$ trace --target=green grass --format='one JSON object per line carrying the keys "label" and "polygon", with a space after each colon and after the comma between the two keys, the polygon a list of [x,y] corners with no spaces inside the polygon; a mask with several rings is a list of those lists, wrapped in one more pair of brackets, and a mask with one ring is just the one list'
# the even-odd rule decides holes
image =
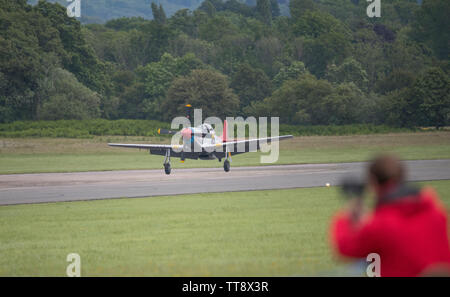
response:
{"label": "green grass", "polygon": [[[157,143],[164,140],[157,138],[109,138],[81,139],[0,139],[0,174],[50,172],[66,172],[141,169],[155,169],[162,168],[163,156],[148,155],[146,150],[122,149],[108,147],[107,142],[113,141],[133,143],[138,142]],[[299,137],[280,143],[280,154],[277,164],[328,163],[366,161],[378,152],[394,152],[404,159],[440,159],[450,158],[450,132],[433,132],[431,133],[411,133],[399,134],[343,136],[321,136]],[[222,164],[217,161],[186,160],[183,165],[176,159],[172,159],[172,168],[213,167],[221,168]],[[244,166],[261,165],[260,160],[261,153],[248,153],[241,155],[234,156],[232,166]]]}
{"label": "green grass", "polygon": [[[150,155],[146,151],[126,153],[122,152],[75,154],[0,154],[0,174],[24,173],[55,172],[100,171],[111,170],[148,169],[162,169],[163,157]],[[274,164],[328,163],[365,161],[381,150],[374,148],[357,148],[352,150],[343,148],[324,148],[326,149],[281,150],[279,160]],[[384,152],[394,152],[398,154],[404,159],[443,159],[450,158],[450,146],[425,146],[421,147],[403,147],[383,149]],[[178,159],[172,159],[172,168],[193,168],[214,167],[221,168],[224,164],[217,161],[188,160],[184,163],[180,163]],[[274,165],[270,164],[260,164],[261,153],[249,153],[244,155],[233,156],[232,167],[243,166]]]}
{"label": "green grass", "polygon": [[[328,229],[331,215],[344,204],[338,197],[336,188],[321,188],[206,194],[145,198],[12,206],[0,206],[0,276],[64,276],[67,267],[66,256],[73,251],[81,255],[82,276],[97,276],[102,275],[125,276],[139,275],[152,276],[284,276],[329,274],[341,265],[332,255],[328,241]],[[427,182],[438,190],[447,208],[450,207],[450,181]]]}

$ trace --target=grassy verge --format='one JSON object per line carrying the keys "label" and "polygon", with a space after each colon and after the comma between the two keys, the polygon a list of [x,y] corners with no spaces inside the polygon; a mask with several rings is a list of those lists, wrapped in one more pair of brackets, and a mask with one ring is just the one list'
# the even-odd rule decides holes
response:
{"label": "grassy verge", "polygon": [[[87,276],[109,275],[118,276],[144,275],[149,276],[275,276],[320,275],[340,272],[335,268],[342,264],[335,260],[329,247],[327,234],[331,216],[344,203],[338,196],[336,188],[321,188],[246,192],[190,195],[139,199],[126,199],[0,207],[0,276],[64,276],[67,265],[66,258],[67,254],[75,252],[81,255],[82,275]],[[427,182],[439,192],[446,207],[450,207],[450,181]]]}
{"label": "grassy verge", "polygon": [[[111,148],[107,146],[108,142],[147,143],[161,143],[168,140],[164,138],[152,137],[97,137],[90,139],[77,139],[35,138],[22,139],[0,138],[0,174],[17,173],[93,171],[102,170],[148,169],[162,168],[163,157],[150,155],[147,151],[141,150]],[[319,163],[365,161],[377,152],[393,152],[405,159],[431,159],[450,158],[450,132],[425,132],[421,133],[405,133],[366,135],[338,136],[310,136],[296,137],[292,140],[280,142],[280,155],[277,164]],[[260,165],[260,153],[249,153],[233,157],[233,166],[241,166]],[[206,161],[188,160],[181,165],[176,158],[172,163],[174,168],[204,167],[222,167],[217,161]]]}

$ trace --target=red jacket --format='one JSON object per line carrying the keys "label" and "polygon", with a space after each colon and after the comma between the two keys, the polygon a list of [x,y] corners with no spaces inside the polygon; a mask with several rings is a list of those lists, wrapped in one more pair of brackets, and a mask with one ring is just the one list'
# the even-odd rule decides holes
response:
{"label": "red jacket", "polygon": [[437,194],[430,188],[419,190],[404,187],[400,187],[378,204],[371,216],[366,218],[356,225],[351,221],[348,213],[338,214],[331,225],[331,240],[336,250],[342,255],[351,257],[364,258],[371,253],[378,253],[380,257],[380,268],[381,276],[418,276],[435,266],[442,264],[446,267],[450,267],[450,251],[448,235],[446,212],[438,201]]}

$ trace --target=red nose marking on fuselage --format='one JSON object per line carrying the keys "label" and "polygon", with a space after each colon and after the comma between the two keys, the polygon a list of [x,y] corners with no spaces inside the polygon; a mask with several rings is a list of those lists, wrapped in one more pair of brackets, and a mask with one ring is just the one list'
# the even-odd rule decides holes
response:
{"label": "red nose marking on fuselage", "polygon": [[190,128],[184,128],[181,132],[182,137],[185,139],[190,139],[191,137],[192,132]]}

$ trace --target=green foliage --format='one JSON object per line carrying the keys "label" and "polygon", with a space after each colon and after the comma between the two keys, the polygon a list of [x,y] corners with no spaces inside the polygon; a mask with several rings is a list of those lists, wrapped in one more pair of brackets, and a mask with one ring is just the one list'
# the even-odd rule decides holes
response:
{"label": "green foliage", "polygon": [[[76,19],[67,16],[66,8],[57,4],[52,4],[45,1],[41,1],[32,9],[39,13],[45,18],[52,30],[57,31],[64,50],[61,50],[61,58],[64,68],[73,73],[81,83],[98,92],[103,93],[107,91],[108,86],[104,71],[104,65],[97,58],[93,50],[88,45],[83,37],[80,24]],[[46,35],[43,39],[47,42]],[[38,42],[42,43],[42,37]]]}
{"label": "green foliage", "polygon": [[204,11],[210,17],[214,16],[216,12],[217,11],[215,7],[212,3],[212,2],[208,0],[204,0],[201,5],[198,9]]}
{"label": "green foliage", "polygon": [[412,35],[416,40],[426,43],[433,49],[437,57],[441,59],[450,59],[450,47],[449,43],[450,37],[450,21],[449,17],[450,7],[450,2],[446,0],[424,0],[420,8],[416,13],[415,22],[414,20]]}
{"label": "green foliage", "polygon": [[259,69],[253,69],[250,65],[246,64],[241,64],[235,74],[233,75],[231,83],[231,87],[236,93],[240,99],[241,108],[248,106],[251,102],[255,102],[260,101],[267,97],[271,95],[271,81],[263,71]]}
{"label": "green foliage", "polygon": [[270,0],[270,4],[271,14],[272,18],[275,18],[281,15],[280,6],[279,8],[278,0]]}
{"label": "green foliage", "polygon": [[[367,2],[363,1],[333,0],[290,0],[291,16],[287,16],[287,1],[265,0],[216,0],[194,1],[172,0],[152,2],[148,0],[109,1],[110,14],[97,13],[106,2],[102,0],[82,1],[82,19],[69,18],[66,13],[67,1],[30,1],[34,6],[27,5],[26,1],[0,0],[0,122],[43,119],[89,119],[93,118],[118,119],[122,118],[166,120],[177,114],[185,101],[205,110],[208,115],[279,115],[284,123],[308,125],[338,125],[358,123],[387,124],[406,127],[431,124],[439,127],[448,123],[446,88],[441,86],[448,83],[449,68],[448,43],[448,1],[426,0],[419,6],[415,0],[384,0],[382,8],[383,17],[370,19],[366,15]],[[94,21],[96,17],[108,21],[104,24],[81,25]]]}
{"label": "green foliage", "polygon": [[166,15],[161,4],[160,3],[159,8],[156,3],[152,2],[151,6],[152,10],[153,18],[158,24],[165,24],[166,20]]}
{"label": "green foliage", "polygon": [[280,134],[287,134],[297,136],[332,136],[355,135],[385,134],[390,133],[410,132],[417,131],[416,129],[406,128],[397,128],[387,125],[360,124],[344,125],[300,125],[291,125],[282,124],[280,127]]}
{"label": "green foliage", "polygon": [[294,61],[290,65],[286,67],[282,67],[276,76],[274,77],[273,82],[276,87],[279,88],[285,81],[299,78],[300,76],[308,73],[308,71],[305,67],[304,63],[299,61]]}
{"label": "green foliage", "polygon": [[206,23],[200,24],[199,29],[199,37],[207,41],[217,41],[221,39],[225,36],[234,34],[238,32],[239,28],[231,22],[231,20],[223,16],[215,16],[209,19],[208,19]]}
{"label": "green foliage", "polygon": [[[123,31],[129,31],[133,29],[138,29],[143,25],[148,22],[148,21],[141,17],[129,17],[131,18],[124,17],[120,17],[122,18],[113,19],[105,23],[104,27],[118,31],[120,30]],[[101,28],[104,26],[91,25],[86,26],[89,28]]]}
{"label": "green foliage", "polygon": [[350,33],[344,24],[344,23],[334,17],[330,14],[324,12],[307,10],[294,24],[293,27],[293,32],[298,36],[303,36],[315,38],[319,37],[320,35],[332,32],[339,33],[343,35],[349,35]]}
{"label": "green foliage", "polygon": [[415,79],[415,75],[409,71],[399,70],[396,69],[389,75],[385,78],[381,80],[379,80],[376,87],[376,91],[381,94],[386,94],[393,91],[398,90],[409,87],[413,84]]}
{"label": "green foliage", "polygon": [[37,115],[37,119],[48,120],[75,119],[87,119],[98,118],[100,114],[100,97],[95,93],[77,81],[73,74],[65,70],[56,68],[50,72],[47,81],[43,82],[44,86],[40,89],[44,92],[42,102],[38,108]]}
{"label": "green foliage", "polygon": [[176,77],[188,75],[192,70],[202,68],[204,67],[201,61],[196,58],[194,54],[187,54],[184,56],[176,59],[167,53],[162,56],[160,61],[147,64],[146,66],[138,70],[144,78],[146,86],[146,95],[152,98],[164,97],[168,88],[169,88],[172,82]]}
{"label": "green foliage", "polygon": [[239,100],[229,87],[227,79],[225,76],[216,71],[210,70],[202,70],[194,70],[187,76],[177,78],[172,84],[168,91],[166,100],[162,104],[162,108],[165,113],[165,117],[167,120],[184,114],[184,105],[189,104],[195,107],[202,109],[203,116],[206,118],[212,116],[223,118],[234,115],[239,109]]}
{"label": "green foliage", "polygon": [[407,37],[407,30],[403,30],[399,32],[395,42],[384,45],[385,59],[387,63],[386,71],[390,72],[396,69],[401,69],[405,71],[414,72],[419,73],[429,66],[431,66],[430,55],[430,51],[425,47],[412,41],[411,39]]}
{"label": "green foliage", "polygon": [[390,93],[386,96],[385,107],[388,118],[390,124],[395,124],[406,127],[415,125],[434,126],[438,129],[450,123],[450,80],[448,75],[438,68],[432,67],[419,76],[410,88],[404,88],[400,90],[396,90]]}
{"label": "green foliage", "polygon": [[[172,28],[176,31],[184,33],[190,36],[197,36],[199,30],[198,26],[201,25],[196,23],[196,19],[192,12],[187,9],[183,9],[178,11],[170,18],[169,23],[171,27]],[[205,14],[201,11],[198,11],[197,15],[201,15],[202,13]],[[204,24],[204,21],[200,22]]]}
{"label": "green foliage", "polygon": [[337,66],[333,64],[328,68],[326,73],[325,78],[331,82],[338,83],[353,83],[358,86],[362,90],[367,90],[368,84],[368,80],[366,71],[363,68],[360,63],[353,59],[354,58],[349,58],[344,61],[341,65]]}
{"label": "green foliage", "polygon": [[262,22],[270,26],[272,17],[271,4],[269,0],[257,0],[256,8],[258,16]]}
{"label": "green foliage", "polygon": [[[83,23],[104,23],[110,20],[125,17],[129,18],[134,17],[139,17],[148,19],[152,19],[152,13],[151,4],[153,0],[128,0],[124,1],[118,0],[81,0],[82,8],[82,14],[79,20]],[[194,0],[190,1],[182,0],[159,0],[155,2],[163,7],[166,11],[168,16],[172,16],[177,11],[181,9],[188,8],[192,10],[196,9],[201,4],[202,0]],[[67,6],[67,0],[46,0],[49,2],[56,2],[64,6]],[[36,4],[39,0],[28,0],[32,4]]]}
{"label": "green foliage", "polygon": [[313,0],[291,0],[290,2],[289,0],[289,5],[291,17],[295,19],[299,19],[307,12],[315,9],[316,5]]}
{"label": "green foliage", "polygon": [[217,0],[204,0],[198,9],[206,12],[209,16],[213,16],[216,12],[227,11],[242,15],[247,17],[251,17],[256,15],[255,9],[243,3],[238,0],[229,0],[225,1]]}
{"label": "green foliage", "polygon": [[118,120],[112,121],[101,119],[95,120],[69,120],[47,121],[19,121],[7,124],[0,124],[0,137],[53,137],[76,138],[87,138],[95,136],[124,135],[129,136],[158,136],[157,131],[160,128],[170,128],[169,124],[156,121],[146,120]]}
{"label": "green foliage", "polygon": [[325,75],[326,69],[329,64],[339,64],[350,54],[350,42],[340,33],[331,32],[331,33],[322,34],[316,39],[309,38],[304,41],[304,60],[307,67],[310,71],[312,73],[318,77],[322,77]]}
{"label": "green foliage", "polygon": [[296,36],[300,36],[304,37],[303,48],[303,60],[312,73],[319,77],[323,76],[327,66],[331,63],[340,63],[350,53],[350,32],[343,23],[329,14],[318,11],[308,10],[303,13],[301,18],[297,19],[293,26],[293,32]]}
{"label": "green foliage", "polygon": [[172,30],[166,25],[137,18],[129,19],[122,18],[117,20],[108,22],[105,26],[93,25],[87,25],[88,30],[85,33],[86,38],[99,57],[103,60],[116,64],[121,68],[126,68],[130,70],[135,69],[148,63],[158,61],[162,55],[167,49],[169,43],[169,39],[173,36]]}
{"label": "green foliage", "polygon": [[[170,124],[163,122],[148,120],[112,120],[99,119],[95,120],[68,120],[46,121],[18,121],[6,124],[0,124],[0,137],[17,138],[39,137],[60,138],[91,138],[95,136],[159,136],[156,131],[160,128],[170,128]],[[308,136],[317,135],[321,136],[342,135],[371,134],[383,133],[406,132],[416,131],[415,129],[403,128],[395,128],[387,125],[357,124],[352,125],[302,126],[282,124],[280,127],[280,134],[290,134],[296,136]]]}
{"label": "green foliage", "polygon": [[[413,86],[412,91],[408,100],[409,106],[413,110],[410,112],[423,121],[424,125],[431,125],[439,128],[450,124],[450,78],[440,68],[430,68],[420,77],[418,79]],[[411,122],[415,122],[415,120],[411,118]]]}
{"label": "green foliage", "polygon": [[[150,119],[161,119],[163,111],[160,106],[162,101],[164,101],[167,91],[174,80],[178,77],[188,75],[194,69],[204,68],[203,63],[192,54],[187,54],[183,57],[175,58],[167,53],[162,56],[160,61],[147,64],[145,67],[138,68],[137,71],[141,80],[137,81],[128,77],[128,85],[124,88],[121,105],[119,109],[127,112],[135,117]],[[135,110],[136,102],[138,108]]]}
{"label": "green foliage", "polygon": [[[3,54],[0,60],[0,67],[3,79],[7,82],[3,87],[0,97],[0,122],[22,119],[33,119],[41,117],[40,111],[49,109],[49,103],[44,101],[50,93],[55,105],[65,103],[71,95],[62,94],[63,88],[61,84],[58,91],[50,92],[47,86],[55,80],[51,77],[56,68],[63,68],[75,76],[68,84],[73,85],[77,79],[80,83],[76,86],[81,87],[83,92],[87,87],[103,95],[108,93],[110,87],[105,71],[105,65],[99,61],[92,50],[86,43],[82,35],[80,24],[75,20],[67,17],[66,11],[62,6],[41,1],[34,8],[24,4],[10,6],[11,2],[5,0],[0,9],[0,13],[3,25],[1,26],[0,49]],[[72,112],[67,111],[63,114],[71,118]],[[71,110],[78,104],[73,101]],[[96,116],[96,108],[91,116]],[[45,103],[46,107],[41,109]],[[52,86],[57,90],[57,86]]]}
{"label": "green foliage", "polygon": [[260,116],[279,116],[281,123],[309,125],[338,125],[365,122],[366,112],[361,106],[365,105],[362,91],[354,83],[347,83],[336,85],[335,86],[325,80],[319,80],[310,74],[306,74],[295,80],[288,80],[278,89],[274,92],[272,96],[259,103],[254,103],[245,111],[249,114],[256,114]]}

